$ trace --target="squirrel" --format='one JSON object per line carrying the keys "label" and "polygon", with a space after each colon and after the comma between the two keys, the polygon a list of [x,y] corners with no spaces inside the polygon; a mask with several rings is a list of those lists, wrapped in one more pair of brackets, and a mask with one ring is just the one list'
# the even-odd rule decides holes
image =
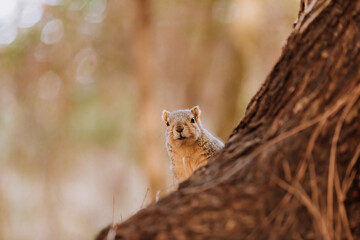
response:
{"label": "squirrel", "polygon": [[201,111],[198,105],[190,109],[176,110],[171,112],[164,110],[162,113],[162,118],[166,125],[166,146],[170,164],[170,169],[173,175],[174,182],[179,183],[184,180],[194,172],[198,168],[208,162],[211,157],[224,147],[224,144],[221,140],[204,128],[200,120]]}

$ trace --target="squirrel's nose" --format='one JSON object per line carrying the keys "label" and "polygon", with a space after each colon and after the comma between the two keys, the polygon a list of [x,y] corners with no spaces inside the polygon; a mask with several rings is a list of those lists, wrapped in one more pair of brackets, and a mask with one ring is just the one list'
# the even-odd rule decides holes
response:
{"label": "squirrel's nose", "polygon": [[183,127],[181,126],[177,126],[176,129],[177,132],[180,133],[183,131]]}

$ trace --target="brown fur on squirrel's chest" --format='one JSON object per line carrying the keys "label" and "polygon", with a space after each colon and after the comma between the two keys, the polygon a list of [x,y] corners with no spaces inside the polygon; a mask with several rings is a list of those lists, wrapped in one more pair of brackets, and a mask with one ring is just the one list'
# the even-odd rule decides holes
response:
{"label": "brown fur on squirrel's chest", "polygon": [[195,145],[188,145],[177,147],[176,149],[172,148],[169,152],[171,158],[172,170],[175,177],[179,183],[184,180],[194,172],[194,170],[203,165],[209,160],[204,149],[199,146],[194,144]]}

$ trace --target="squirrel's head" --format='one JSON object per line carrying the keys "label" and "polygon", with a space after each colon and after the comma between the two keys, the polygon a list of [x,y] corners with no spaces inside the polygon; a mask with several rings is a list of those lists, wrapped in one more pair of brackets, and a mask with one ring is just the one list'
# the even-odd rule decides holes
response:
{"label": "squirrel's head", "polygon": [[197,140],[201,133],[201,126],[200,115],[201,111],[199,107],[197,106],[190,109],[180,110],[173,111],[171,112],[164,110],[162,114],[162,118],[166,125],[166,133],[168,140],[172,144],[192,144]]}

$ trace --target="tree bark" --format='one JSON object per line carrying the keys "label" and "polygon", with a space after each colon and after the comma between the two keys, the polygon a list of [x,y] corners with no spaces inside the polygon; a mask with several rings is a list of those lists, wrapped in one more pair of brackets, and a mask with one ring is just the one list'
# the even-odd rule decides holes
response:
{"label": "tree bark", "polygon": [[106,239],[110,228],[117,236],[109,239],[360,239],[360,97],[360,0],[325,1],[302,1],[301,12],[279,60],[258,92],[249,103],[245,116],[226,142],[225,148],[205,166],[196,171],[189,179],[181,183],[177,191],[142,210],[123,223],[104,229],[96,239]]}

